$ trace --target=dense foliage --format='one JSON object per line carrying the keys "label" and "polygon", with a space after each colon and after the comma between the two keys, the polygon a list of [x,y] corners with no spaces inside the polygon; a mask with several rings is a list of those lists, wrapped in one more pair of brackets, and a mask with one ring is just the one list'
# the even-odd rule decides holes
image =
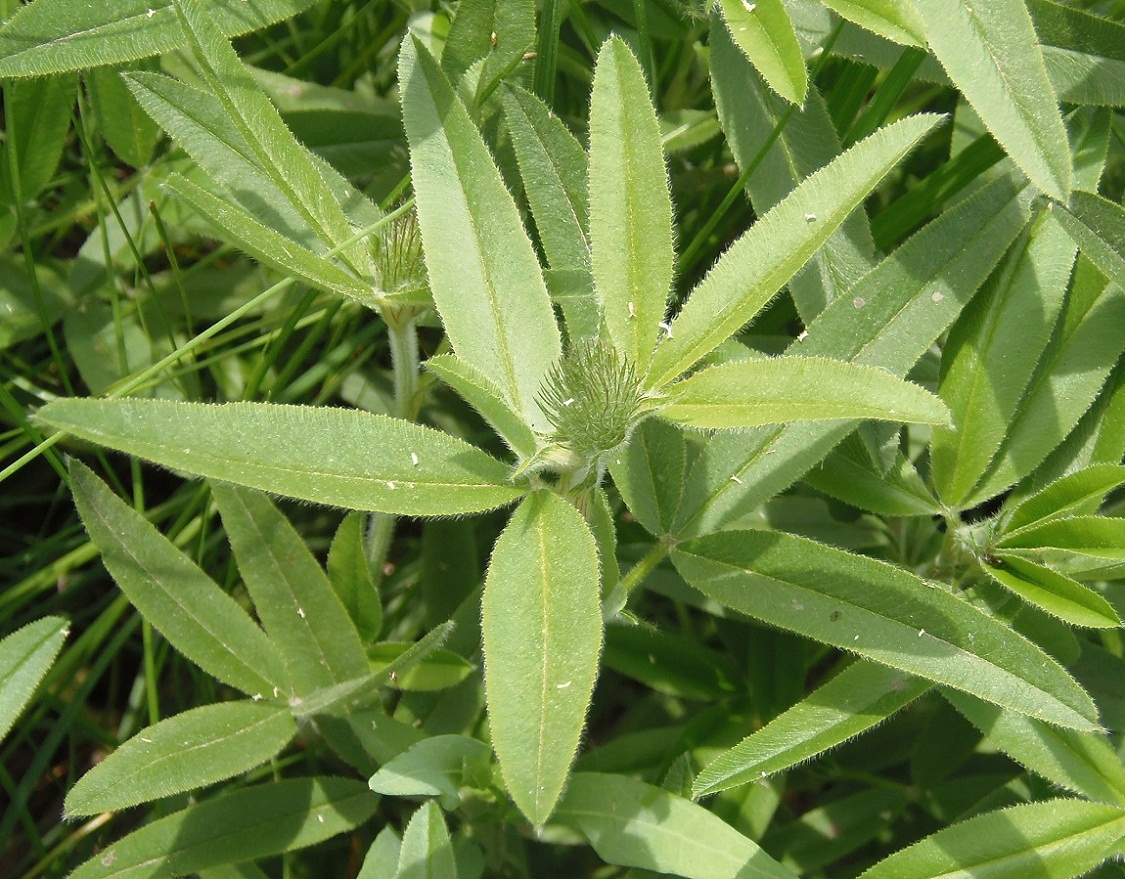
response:
{"label": "dense foliage", "polygon": [[90,879],[320,877],[854,877],[907,879],[1118,876],[1125,851],[1125,209],[1125,5],[1081,0],[631,0],[114,0],[0,0],[4,125],[0,179],[0,404],[3,414],[0,627],[0,876]]}

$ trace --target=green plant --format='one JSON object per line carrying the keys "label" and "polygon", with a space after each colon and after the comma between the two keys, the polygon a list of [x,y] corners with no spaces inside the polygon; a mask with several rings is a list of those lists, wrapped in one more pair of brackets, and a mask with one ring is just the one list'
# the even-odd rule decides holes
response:
{"label": "green plant", "polygon": [[[54,76],[99,64],[133,64],[122,76],[86,80],[106,140],[120,158],[142,167],[154,153],[157,128],[114,129],[113,114],[140,108],[184,151],[153,167],[152,226],[120,217],[95,266],[72,271],[71,292],[112,286],[118,254],[128,252],[140,277],[171,223],[233,245],[282,278],[202,332],[177,328],[134,369],[114,298],[113,339],[125,364],[90,397],[60,395],[21,420],[22,435],[108,447],[208,481],[182,490],[169,537],[81,462],[63,471],[90,542],[145,625],[221,686],[161,721],[154,669],[146,669],[149,724],[68,790],[68,816],[99,816],[241,778],[198,804],[166,813],[90,857],[74,876],[263,875],[251,862],[303,848],[348,831],[369,845],[359,876],[556,875],[593,869],[561,843],[586,843],[610,866],[693,877],[748,875],[1079,875],[1120,854],[1125,832],[1125,771],[1117,752],[1120,615],[1125,529],[1114,493],[1125,481],[1121,351],[1125,350],[1125,210],[1098,194],[1118,131],[1121,23],[1047,0],[987,4],[721,3],[709,10],[638,1],[613,28],[571,3],[574,32],[593,56],[586,147],[550,108],[564,66],[559,3],[508,2],[461,0],[447,28],[393,25],[401,119],[385,125],[409,150],[408,178],[371,184],[379,205],[295,136],[283,96],[308,86],[244,64],[226,39],[314,7],[314,3],[250,0],[207,10],[196,0],[71,11],[57,0],[35,0],[0,29],[0,76]],[[250,401],[280,368],[277,353],[210,403],[196,373],[169,372],[298,283],[310,292],[280,311],[284,343],[313,302],[330,302],[328,316],[375,314],[390,367],[372,408]],[[680,228],[694,230],[677,262],[668,155],[676,130],[649,90],[669,78],[687,92],[691,75],[657,68],[656,39],[695,46],[705,37],[713,111],[680,108],[713,166],[718,124],[740,175],[723,200],[680,203]],[[877,735],[913,751],[904,770],[870,755],[803,770],[799,766],[893,718]],[[269,494],[354,512],[332,523],[329,545],[311,546]],[[29,672],[15,667],[14,717],[63,639],[51,618],[0,643],[45,633]],[[601,711],[594,687],[603,668],[648,688]],[[954,135],[939,115],[909,110],[958,99]],[[787,816],[784,791],[812,796],[810,807]],[[206,538],[216,508],[230,555]],[[285,771],[295,737],[313,753]],[[892,59],[878,77],[852,58]],[[175,49],[161,72],[136,62]],[[520,83],[535,44],[534,92]],[[736,220],[744,190],[757,216]],[[1035,777],[1078,796],[1055,798]]]}

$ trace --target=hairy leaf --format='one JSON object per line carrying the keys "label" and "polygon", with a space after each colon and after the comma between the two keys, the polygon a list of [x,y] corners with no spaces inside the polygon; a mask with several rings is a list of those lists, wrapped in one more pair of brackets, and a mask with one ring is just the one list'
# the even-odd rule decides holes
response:
{"label": "hairy leaf", "polygon": [[1048,613],[1073,625],[1100,628],[1114,628],[1121,625],[1120,618],[1106,599],[1072,579],[1048,567],[1002,552],[998,557],[999,564],[982,563],[982,567],[994,580]]}
{"label": "hairy leaf", "polygon": [[1095,704],[1066,671],[1034,645],[975,607],[899,568],[804,539],[778,533],[742,531],[711,535],[679,544],[672,559],[687,581],[715,601],[761,620],[935,682],[958,688],[991,702],[1067,727],[1088,730],[1097,728]]}
{"label": "hairy leaf", "polygon": [[449,515],[486,510],[515,501],[524,492],[508,483],[506,466],[462,441],[432,429],[362,411],[252,403],[214,405],[138,400],[62,399],[49,404],[38,412],[39,420],[77,436],[172,467],[216,479],[323,504],[406,515]]}
{"label": "hairy leaf", "polygon": [[658,419],[647,419],[636,428],[628,444],[609,461],[609,469],[615,483],[631,512],[644,527],[657,536],[670,532],[683,491],[683,482],[686,465],[686,447],[682,432],[673,425]]}
{"label": "hairy leaf", "polygon": [[910,3],[899,0],[823,0],[825,5],[843,17],[887,39],[907,46],[924,46],[926,41],[923,23],[920,16]]}
{"label": "hairy leaf", "polygon": [[445,807],[454,810],[460,803],[459,789],[473,780],[489,779],[488,768],[492,750],[480,740],[460,735],[441,735],[424,739],[383,765],[368,783],[373,791],[390,796],[440,796]]}
{"label": "hairy leaf", "polygon": [[659,788],[625,776],[579,771],[574,774],[556,814],[558,820],[576,827],[590,842],[599,856],[609,864],[634,867],[694,879],[795,879],[795,874],[775,861],[753,842],[703,807]]}
{"label": "hairy leaf", "polygon": [[1076,190],[1071,197],[1069,208],[1060,206],[1056,212],[1061,224],[1090,260],[1117,286],[1125,289],[1125,209],[1095,194]]}
{"label": "hairy leaf", "polygon": [[[34,76],[124,62],[164,53],[185,46],[186,40],[172,7],[172,0],[117,0],[107,3],[91,0],[37,0],[17,10],[0,31],[0,77]],[[211,0],[207,6],[218,28],[227,36],[234,36],[258,29],[301,12],[313,4],[313,0]]]}
{"label": "hairy leaf", "polygon": [[1039,876],[1051,879],[1066,879],[1084,874],[1104,860],[1125,832],[1125,812],[1115,807],[1074,800],[1048,800],[980,815],[941,831],[916,844],[885,859],[862,874],[860,879],[931,879],[961,877],[980,879],[1014,879],[1018,877]]}
{"label": "hairy leaf", "polygon": [[700,797],[754,781],[804,762],[868,730],[920,696],[932,686],[928,681],[872,663],[857,662],[734,747],[713,760],[697,777],[693,786],[693,797]]}
{"label": "hairy leaf", "polygon": [[1070,195],[1072,183],[1071,156],[1066,131],[1059,112],[1056,95],[1048,78],[1033,23],[1023,0],[993,0],[984,4],[967,0],[912,0],[923,21],[929,46],[998,142],[1040,190],[1064,202]]}
{"label": "hairy leaf", "polygon": [[773,90],[792,104],[802,104],[808,89],[808,75],[803,55],[783,0],[760,0],[753,2],[746,0],[721,0],[722,13],[730,33],[741,50],[754,65]]}
{"label": "hairy leaf", "polygon": [[550,815],[563,788],[576,751],[597,674],[602,635],[597,551],[594,539],[581,515],[561,497],[545,491],[532,494],[517,510],[494,547],[485,586],[482,616],[486,690],[492,740],[508,790],[520,809],[536,827],[542,826]]}
{"label": "hairy leaf", "polygon": [[615,36],[605,42],[598,57],[591,100],[589,182],[592,261],[595,290],[609,336],[619,352],[643,373],[647,368],[664,318],[673,274],[672,210],[658,124],[641,67],[625,43]]}
{"label": "hairy leaf", "polygon": [[762,218],[725,253],[695,290],[672,325],[672,333],[657,349],[647,384],[659,387],[684,372],[748,322],[813,255],[882,178],[938,121],[933,115],[907,118],[881,129],[802,182],[800,186]]}
{"label": "hairy leaf", "polygon": [[37,686],[49,669],[66,639],[69,630],[67,621],[57,616],[48,616],[23,626],[0,641],[0,741],[7,734],[34,693]]}
{"label": "hairy leaf", "polygon": [[186,711],[139,732],[83,776],[67,795],[64,809],[69,817],[92,815],[105,811],[115,811],[215,783],[253,769],[276,755],[296,734],[296,725],[287,707],[274,704],[242,701],[208,705]]}
{"label": "hairy leaf", "polygon": [[216,797],[152,822],[105,848],[71,874],[72,879],[152,879],[189,874],[225,864],[238,863],[300,849],[356,827],[372,815],[378,800],[361,781],[332,777],[310,777],[258,785]]}
{"label": "hairy leaf", "polygon": [[75,461],[71,465],[71,486],[80,515],[91,539],[102,554],[103,563],[133,605],[175,648],[204,671],[252,696],[288,695],[290,687],[281,653],[237,603],[141,515],[121,500],[85,466]]}
{"label": "hairy leaf", "polygon": [[562,351],[559,333],[539,264],[516,209],[480,134],[436,62],[416,39],[409,36],[402,45],[399,76],[423,243],[434,300],[456,354],[502,388],[510,405],[534,428],[546,431],[547,425],[536,398],[543,379]]}
{"label": "hairy leaf", "polygon": [[395,879],[457,879],[457,867],[454,852],[441,809],[436,803],[431,801],[422,805],[409,822],[403,834]]}
{"label": "hairy leaf", "polygon": [[282,651],[296,695],[305,696],[315,690],[363,676],[370,670],[356,629],[322,569],[297,532],[265,494],[217,482],[210,486],[244,581],[269,637]]}
{"label": "hairy leaf", "polygon": [[1125,464],[1102,463],[1089,466],[1060,478],[1014,506],[1004,518],[1004,533],[1010,533],[1032,524],[1064,516],[1092,501],[1102,499],[1107,493],[1125,482]]}
{"label": "hairy leaf", "polygon": [[916,385],[905,382],[886,371],[832,359],[788,356],[730,363],[709,367],[668,388],[671,401],[660,410],[662,417],[691,427],[720,429],[743,428],[794,421],[877,419],[909,423],[948,424],[948,411],[938,398]]}

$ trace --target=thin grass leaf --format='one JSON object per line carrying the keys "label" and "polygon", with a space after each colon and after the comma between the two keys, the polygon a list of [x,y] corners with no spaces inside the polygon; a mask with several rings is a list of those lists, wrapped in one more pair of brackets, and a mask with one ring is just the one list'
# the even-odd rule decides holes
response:
{"label": "thin grass leaf", "polygon": [[295,693],[300,696],[365,675],[370,669],[357,630],[330,584],[328,578],[296,531],[265,494],[217,482],[210,485],[243,579],[269,637],[282,651]]}
{"label": "thin grass leaf", "polygon": [[281,654],[241,606],[225,592],[154,527],[147,519],[120,499],[85,466],[74,460],[70,465],[71,486],[79,514],[106,567],[130,602],[176,649],[210,675],[253,696],[278,696],[291,690]]}
{"label": "thin grass leaf", "polygon": [[217,236],[264,263],[275,267],[284,274],[293,276],[316,288],[344,295],[372,307],[374,302],[371,288],[323,257],[297,244],[286,236],[263,224],[238,205],[217,197],[178,174],[173,174],[164,184],[205,220],[216,232]]}
{"label": "thin grass leaf", "polygon": [[861,879],[1021,879],[1032,876],[1044,879],[1067,879],[1084,874],[1108,858],[1125,832],[1125,812],[1115,807],[1076,800],[1050,800],[1015,807],[978,816],[941,831],[885,859],[862,874]]}
{"label": "thin grass leaf", "polygon": [[802,104],[808,91],[808,74],[803,54],[788,13],[782,0],[760,0],[753,2],[746,0],[720,0],[723,17],[734,41],[774,91],[792,104]]}
{"label": "thin grass leaf", "polygon": [[[251,76],[199,0],[173,0],[173,7],[187,40],[187,45],[212,93],[222,106],[224,113],[243,137],[258,165],[323,242],[330,247],[341,245],[352,236],[353,231],[344,213],[309,152],[297,142],[282,120],[277,110]],[[369,277],[372,269],[369,253],[360,241],[346,246],[340,256],[361,278]]]}
{"label": "thin grass leaf", "polygon": [[492,741],[508,791],[521,811],[538,828],[551,814],[565,784],[578,744],[597,673],[602,634],[597,546],[582,516],[567,502],[550,491],[531,494],[518,509],[494,546],[483,595],[482,622],[487,702]]}
{"label": "thin grass leaf", "polygon": [[922,17],[929,46],[998,142],[1039,189],[1055,198],[1065,201],[1070,195],[1072,183],[1071,152],[1056,97],[1045,68],[1033,22],[1023,0],[993,0],[984,4],[962,0],[914,0],[914,6]]}
{"label": "thin grass leaf", "polygon": [[120,810],[222,781],[255,768],[273,757],[285,747],[296,733],[296,724],[285,705],[243,701],[209,705],[189,710],[144,729],[123,744],[83,776],[67,795],[64,812],[70,818]]}
{"label": "thin grass leaf", "polygon": [[469,363],[454,355],[438,355],[426,361],[426,370],[435,374],[475,408],[521,459],[532,458],[539,444],[533,432],[511,406],[501,389]]}
{"label": "thin grass leaf", "polygon": [[152,879],[189,874],[222,865],[238,863],[301,849],[356,827],[369,818],[377,806],[377,798],[361,781],[332,777],[312,777],[258,785],[216,797],[160,819],[110,845],[71,874],[72,879]]}
{"label": "thin grass leaf", "polygon": [[625,776],[590,772],[577,772],[572,777],[555,819],[575,827],[585,836],[601,858],[609,864],[632,867],[694,879],[795,879],[795,874],[774,860],[755,843],[703,807],[659,788]]}
{"label": "thin grass leaf", "polygon": [[508,467],[459,439],[426,427],[357,410],[250,403],[216,405],[138,400],[75,399],[60,399],[39,410],[38,420],[74,435],[170,467],[295,498],[345,508],[408,515],[450,515],[487,510],[510,503],[525,493],[508,483]]}
{"label": "thin grass leaf", "polygon": [[896,122],[863,141],[806,180],[732,245],[695,289],[672,326],[672,333],[658,347],[647,382],[656,388],[679,376],[748,322],[809,259],[895,164],[903,158],[938,122],[937,116],[916,116]]}
{"label": "thin grass leaf", "polygon": [[[758,215],[762,215],[788,195],[801,181],[836,158],[841,152],[840,139],[819,93],[814,89],[809,93],[802,108],[796,109],[770,93],[736,45],[715,13],[710,27],[710,61],[711,85],[720,121],[736,162],[743,171],[751,166],[775,130],[781,129],[774,144],[764,153],[757,170],[747,182],[747,190]],[[806,266],[789,281],[788,289],[806,326],[834,299],[869,271],[876,263],[875,248],[865,210],[855,209]]]}
{"label": "thin grass leaf", "polygon": [[721,604],[766,622],[917,676],[963,690],[991,702],[1067,728],[1097,730],[1097,710],[1090,698],[1065,670],[1033,644],[978,609],[906,571],[873,559],[854,555],[808,540],[778,533],[742,531],[712,535],[680,543],[671,557],[689,583]]}
{"label": "thin grass leaf", "polygon": [[1104,463],[1092,465],[1062,477],[1012,507],[1004,517],[1004,535],[1010,534],[1030,525],[1043,521],[1063,517],[1093,501],[1097,501],[1125,482],[1125,465]]}
{"label": "thin grass leaf", "polygon": [[665,316],[673,272],[672,209],[658,123],[641,66],[623,41],[613,36],[601,48],[596,64],[590,114],[590,148],[589,171],[590,231],[594,285],[604,324],[616,349],[643,374],[648,365]]}
{"label": "thin grass leaf", "polygon": [[[66,0],[36,0],[17,10],[0,31],[0,77],[36,76],[131,61],[181,48],[187,44],[169,0],[118,0],[112,3]],[[313,5],[313,0],[221,0],[209,3],[209,11],[218,27],[228,38],[259,29],[296,14]]]}
{"label": "thin grass leaf", "polygon": [[[903,377],[968,302],[1027,221],[1031,192],[1009,176],[989,184],[924,228],[825,310],[810,327],[808,337],[791,345],[790,352],[808,356],[828,356],[878,367]],[[854,428],[848,425],[797,424],[713,437],[703,449],[687,477],[676,532],[685,536],[707,533],[752,510],[789,485],[825,455]]]}
{"label": "thin grass leaf", "polygon": [[22,627],[0,641],[0,741],[7,734],[34,693],[36,688],[53,663],[69,632],[69,623],[60,617],[48,616]]}
{"label": "thin grass leaf", "polygon": [[1050,614],[1072,625],[1096,628],[1116,628],[1122,624],[1113,607],[1106,599],[1069,577],[1050,568],[1010,554],[997,553],[998,564],[983,561],[982,566],[986,573],[1003,586]]}
{"label": "thin grass leaf", "polygon": [[399,76],[426,262],[435,303],[456,354],[499,385],[513,407],[532,428],[545,431],[548,426],[536,398],[548,369],[561,355],[561,341],[540,267],[513,202],[479,132],[435,61],[416,38],[408,36],[401,49]]}
{"label": "thin grass leaf", "polygon": [[1075,191],[1072,196],[1069,207],[1058,206],[1055,213],[1063,227],[1090,260],[1117,286],[1125,289],[1125,209],[1094,193]]}
{"label": "thin grass leaf", "polygon": [[903,45],[924,47],[926,42],[923,22],[917,11],[907,2],[900,0],[821,0],[825,5],[843,17],[887,39]]}
{"label": "thin grass leaf", "polygon": [[1110,742],[1104,735],[1057,728],[1021,714],[1003,709],[957,691],[942,689],[942,695],[998,748],[1029,770],[1060,787],[1097,801],[1125,807],[1125,768]]}
{"label": "thin grass leaf", "polygon": [[709,367],[666,389],[671,401],[660,410],[661,416],[689,427],[715,429],[745,428],[794,421],[875,419],[909,423],[948,424],[949,413],[938,397],[885,371],[832,359],[787,356],[735,362]]}
{"label": "thin grass leaf", "polygon": [[868,730],[919,697],[932,687],[928,681],[876,664],[857,662],[734,747],[720,755],[699,773],[692,788],[692,797],[699,798],[739,785],[751,783],[811,759]]}
{"label": "thin grass leaf", "polygon": [[436,803],[430,801],[423,804],[410,820],[403,834],[395,879],[458,879],[457,865],[452,845],[441,809]]}

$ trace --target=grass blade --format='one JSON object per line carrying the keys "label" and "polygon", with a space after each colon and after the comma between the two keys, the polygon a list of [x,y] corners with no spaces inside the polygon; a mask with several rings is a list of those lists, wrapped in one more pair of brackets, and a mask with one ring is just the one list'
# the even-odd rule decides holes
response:
{"label": "grass blade", "polygon": [[216,405],[142,400],[74,399],[58,399],[39,411],[40,421],[85,439],[171,467],[216,479],[327,505],[405,515],[450,515],[488,510],[512,502],[525,492],[508,483],[508,467],[466,443],[434,429],[356,410],[249,403]]}

